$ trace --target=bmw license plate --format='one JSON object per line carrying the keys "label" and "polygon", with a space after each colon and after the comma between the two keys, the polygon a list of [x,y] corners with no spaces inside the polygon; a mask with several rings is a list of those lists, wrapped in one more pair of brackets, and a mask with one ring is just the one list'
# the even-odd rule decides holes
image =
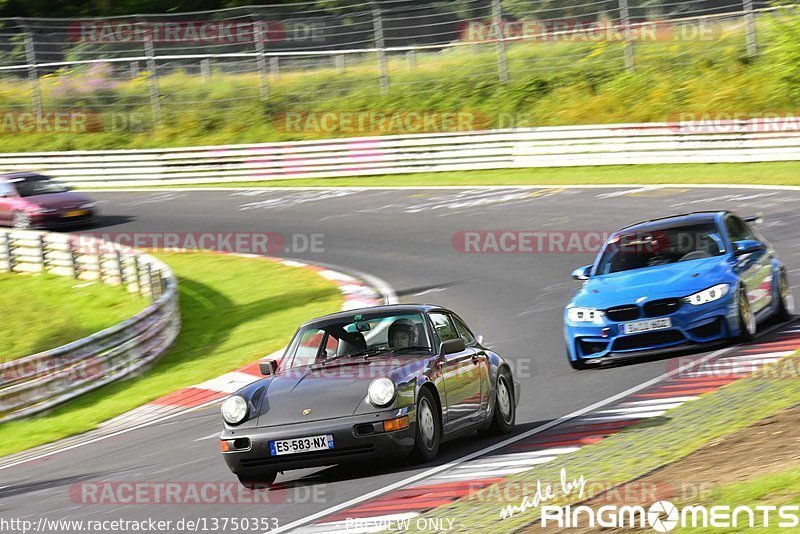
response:
{"label": "bmw license plate", "polygon": [[275,440],[269,442],[270,453],[273,456],[311,452],[316,451],[334,449],[334,443],[333,436],[331,434],[283,440]]}
{"label": "bmw license plate", "polygon": [[671,318],[664,318],[656,319],[626,323],[622,326],[625,334],[632,334],[656,330],[666,329],[672,327]]}

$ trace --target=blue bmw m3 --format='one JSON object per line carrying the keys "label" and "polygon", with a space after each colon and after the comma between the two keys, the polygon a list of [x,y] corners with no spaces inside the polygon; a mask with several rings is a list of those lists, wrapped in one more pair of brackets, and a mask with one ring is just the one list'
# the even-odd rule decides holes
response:
{"label": "blue bmw m3", "polygon": [[789,319],[795,311],[786,268],[769,243],[754,227],[756,217],[743,219],[728,211],[690,213],[646,221],[622,229],[609,236],[593,264],[575,270],[571,277],[584,282],[564,311],[564,332],[569,363],[577,370],[608,361],[687,349],[704,345],[711,345],[734,339],[751,339],[756,333],[758,323],[770,317]]}

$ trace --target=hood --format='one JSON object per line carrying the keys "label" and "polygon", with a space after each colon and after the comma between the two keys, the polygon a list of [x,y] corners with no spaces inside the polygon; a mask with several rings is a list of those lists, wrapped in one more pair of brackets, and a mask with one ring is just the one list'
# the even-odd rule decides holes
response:
{"label": "hood", "polygon": [[619,272],[606,275],[594,276],[588,280],[574,298],[572,303],[577,306],[603,309],[615,306],[635,303],[641,296],[650,299],[686,296],[726,280],[730,267],[726,255],[699,260],[681,262],[655,267]]}
{"label": "hood", "polygon": [[91,202],[89,198],[82,194],[69,191],[64,192],[36,195],[22,198],[22,200],[34,205],[54,209],[74,209],[83,204]]}
{"label": "hood", "polygon": [[[321,420],[353,415],[367,395],[369,384],[376,379],[417,360],[413,357],[397,359],[389,356],[384,358],[371,358],[367,360],[342,360],[324,367],[305,367],[281,371],[270,379],[261,406],[257,426],[270,426]],[[303,415],[304,410],[311,410],[307,415]]]}

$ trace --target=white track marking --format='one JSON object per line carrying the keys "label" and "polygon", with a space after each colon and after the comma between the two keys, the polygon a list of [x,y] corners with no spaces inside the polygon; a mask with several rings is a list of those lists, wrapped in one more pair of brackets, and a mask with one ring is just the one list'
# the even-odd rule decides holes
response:
{"label": "white track marking", "polygon": [[620,184],[594,184],[588,185],[578,184],[556,185],[549,184],[507,185],[477,185],[467,186],[463,185],[417,186],[287,186],[219,187],[145,187],[93,188],[81,189],[79,191],[105,193],[112,192],[145,192],[222,191],[226,192],[259,191],[285,191],[342,190],[346,191],[395,190],[423,191],[428,190],[498,190],[521,189],[529,190],[552,189],[609,189],[650,187],[658,185],[663,188],[682,189],[752,189],[790,191],[800,191],[800,186],[713,183],[705,184],[679,184],[673,185],[656,184],[618,183]]}
{"label": "white track marking", "polygon": [[[487,468],[500,468],[518,466],[532,466],[542,464],[554,460],[557,456],[543,456],[541,457],[524,459],[512,460],[490,461],[482,461],[484,460],[468,463],[470,464],[457,466],[456,469],[472,469],[479,470]],[[489,459],[494,460],[493,456]]]}
{"label": "white track marking", "polygon": [[673,403],[678,402],[682,403],[698,399],[701,397],[693,396],[679,396],[675,397],[671,397],[655,399],[641,400],[624,402],[619,405],[622,406],[636,406],[659,405],[666,403]]}
{"label": "white track marking", "polygon": [[[478,471],[457,472],[441,474],[436,477],[438,479],[471,479],[478,480],[484,478],[491,478],[504,475],[510,475],[528,471],[532,467],[528,466],[527,467],[498,469]],[[550,461],[555,458],[550,458],[546,461]],[[543,464],[547,462],[539,462]]]}
{"label": "white track marking", "polygon": [[[615,415],[596,417],[582,418],[581,421],[590,422],[605,422],[622,421],[634,419],[658,417],[664,414],[664,410],[659,411],[651,411],[632,414],[625,414]],[[612,412],[616,412],[614,409]]]}
{"label": "white track marking", "polygon": [[596,413],[606,413],[610,414],[619,413],[625,414],[632,413],[646,413],[654,411],[664,411],[675,408],[685,403],[681,402],[678,402],[676,403],[670,403],[650,405],[646,406],[624,407],[619,407],[600,411]]}

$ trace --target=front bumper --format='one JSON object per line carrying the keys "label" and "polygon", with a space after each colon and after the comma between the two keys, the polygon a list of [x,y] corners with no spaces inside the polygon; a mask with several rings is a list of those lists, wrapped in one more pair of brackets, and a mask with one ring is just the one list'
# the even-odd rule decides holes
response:
{"label": "front bumper", "polygon": [[[686,303],[673,313],[654,317],[643,317],[630,321],[615,322],[604,316],[602,324],[571,323],[565,316],[565,338],[567,346],[568,356],[572,361],[584,361],[590,363],[600,363],[604,361],[667,353],[720,343],[739,334],[738,314],[735,291],[717,301],[697,306]],[[670,317],[672,324],[671,328],[629,335],[623,333],[624,323],[659,318]]]}
{"label": "front bumper", "polygon": [[[221,434],[220,439],[229,441],[230,451],[222,453],[225,461],[231,471],[238,475],[256,476],[263,473],[323,466],[387,457],[395,457],[409,455],[414,446],[416,429],[415,411],[413,406],[406,408],[334,419],[270,427],[227,429]],[[333,434],[334,449],[303,453],[271,456],[269,441],[321,435]],[[383,421],[403,416],[408,415],[410,424],[406,429],[389,432],[383,432]],[[248,443],[248,447],[239,449],[232,447],[237,442],[241,445]],[[365,433],[371,425],[373,433]]]}
{"label": "front bumper", "polygon": [[31,224],[32,228],[50,229],[85,225],[93,222],[97,214],[95,209],[80,210],[87,213],[77,216],[68,216],[64,213],[59,212],[53,213],[37,213],[31,214]]}

